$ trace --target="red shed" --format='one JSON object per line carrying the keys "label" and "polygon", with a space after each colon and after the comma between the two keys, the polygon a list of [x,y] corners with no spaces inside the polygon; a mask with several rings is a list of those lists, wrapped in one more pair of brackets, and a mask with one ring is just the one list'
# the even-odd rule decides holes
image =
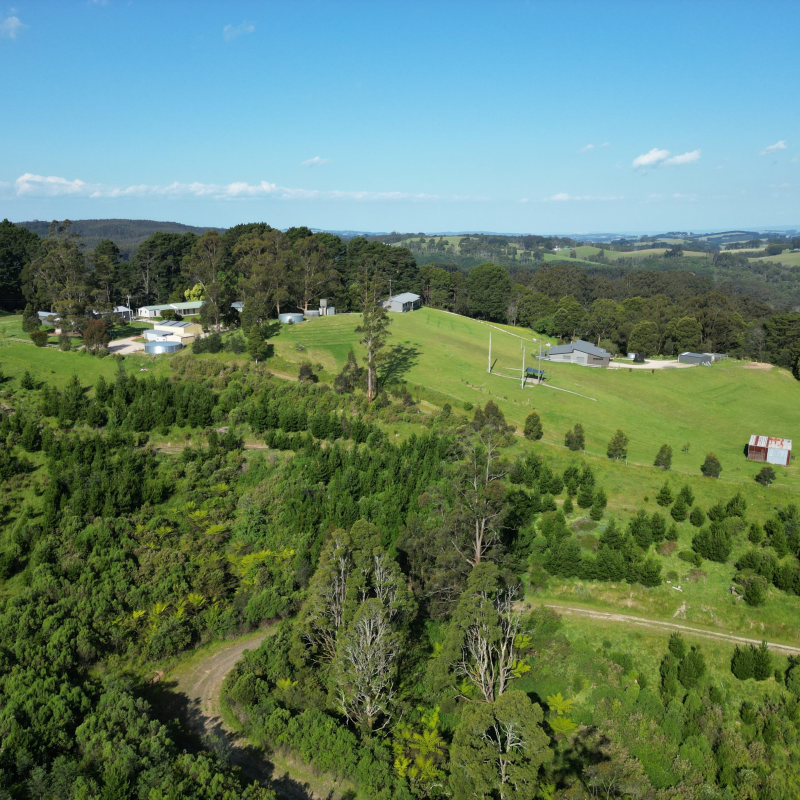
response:
{"label": "red shed", "polygon": [[748,460],[785,466],[789,465],[792,447],[792,440],[780,438],[751,435],[748,447]]}

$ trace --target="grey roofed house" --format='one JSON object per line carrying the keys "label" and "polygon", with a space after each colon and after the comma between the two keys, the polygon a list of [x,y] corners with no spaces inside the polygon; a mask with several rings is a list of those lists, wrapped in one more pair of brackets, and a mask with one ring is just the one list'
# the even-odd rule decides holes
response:
{"label": "grey roofed house", "polygon": [[578,340],[573,343],[551,347],[547,354],[547,360],[565,363],[573,363],[588,366],[601,367],[609,365],[611,357],[609,352],[584,340]]}
{"label": "grey roofed house", "polygon": [[702,353],[684,352],[679,355],[678,358],[679,363],[698,365],[711,365],[713,358],[712,354],[706,353]]}
{"label": "grey roofed house", "polygon": [[408,312],[419,308],[421,299],[419,295],[409,292],[399,294],[389,297],[383,304],[384,308],[389,311],[396,312]]}

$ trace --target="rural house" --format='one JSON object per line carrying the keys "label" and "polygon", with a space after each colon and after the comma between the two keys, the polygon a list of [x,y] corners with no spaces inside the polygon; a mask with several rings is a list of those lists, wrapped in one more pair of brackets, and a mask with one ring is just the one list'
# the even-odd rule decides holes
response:
{"label": "rural house", "polygon": [[388,298],[383,304],[385,309],[392,312],[408,312],[419,308],[421,299],[419,295],[410,292],[406,292]]}
{"label": "rural house", "polygon": [[606,367],[610,364],[611,355],[608,351],[583,340],[579,340],[569,344],[551,347],[546,357],[551,361],[577,364],[585,366],[600,367]]}
{"label": "rural house", "polygon": [[147,331],[146,339],[154,338],[160,341],[166,340],[179,342],[184,345],[190,344],[197,338],[201,337],[203,332],[202,326],[196,323],[187,321],[166,320],[155,322],[152,331]]}
{"label": "rural house", "polygon": [[140,318],[151,319],[159,318],[162,311],[171,310],[182,316],[199,314],[200,310],[204,304],[203,300],[198,301],[188,301],[145,306],[138,309],[137,314]]}
{"label": "rural house", "polygon": [[752,435],[749,441],[747,452],[748,461],[764,462],[777,465],[788,466],[791,458],[792,440],[781,438]]}
{"label": "rural house", "polygon": [[681,363],[695,365],[702,365],[706,366],[711,365],[713,359],[711,354],[703,353],[684,352],[678,355],[678,362]]}

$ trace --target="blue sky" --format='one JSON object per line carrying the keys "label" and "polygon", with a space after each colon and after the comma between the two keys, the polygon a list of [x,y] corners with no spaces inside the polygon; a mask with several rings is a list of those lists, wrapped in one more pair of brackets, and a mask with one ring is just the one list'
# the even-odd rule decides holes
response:
{"label": "blue sky", "polygon": [[685,2],[455,2],[195,2],[135,0],[20,2],[0,9],[0,218],[144,218],[223,226],[261,219],[273,225],[380,231],[488,230],[506,232],[562,233],[800,227],[800,106],[797,101],[800,54],[790,32],[800,30],[800,2]]}

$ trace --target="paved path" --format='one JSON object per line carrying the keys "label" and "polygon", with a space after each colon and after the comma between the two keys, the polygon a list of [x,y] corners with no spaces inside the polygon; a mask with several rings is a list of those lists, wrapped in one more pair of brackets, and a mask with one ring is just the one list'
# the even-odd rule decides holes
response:
{"label": "paved path", "polygon": [[[680,631],[690,633],[697,636],[730,642],[736,644],[742,643],[759,645],[762,640],[749,638],[736,635],[702,629],[676,623],[656,620],[612,612],[607,612],[553,603],[544,603],[545,607],[553,609],[564,615],[581,616],[601,620],[620,622],[627,624],[650,628]],[[771,649],[787,654],[800,654],[800,645],[795,646],[766,642]]]}

